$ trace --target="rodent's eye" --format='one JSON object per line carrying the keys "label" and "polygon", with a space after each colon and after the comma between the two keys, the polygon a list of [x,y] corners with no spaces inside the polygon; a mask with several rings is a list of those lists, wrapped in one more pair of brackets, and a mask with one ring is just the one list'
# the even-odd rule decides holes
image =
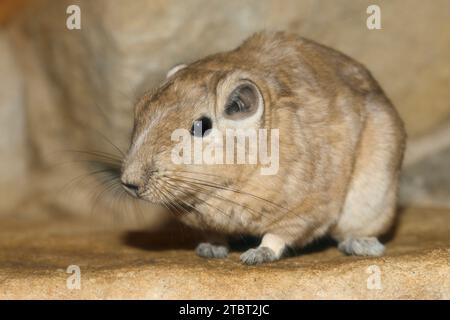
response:
{"label": "rodent's eye", "polygon": [[194,121],[194,123],[193,123],[190,131],[191,135],[198,137],[202,137],[206,135],[208,135],[209,131],[208,130],[212,129],[212,122],[210,118],[205,116],[202,117]]}

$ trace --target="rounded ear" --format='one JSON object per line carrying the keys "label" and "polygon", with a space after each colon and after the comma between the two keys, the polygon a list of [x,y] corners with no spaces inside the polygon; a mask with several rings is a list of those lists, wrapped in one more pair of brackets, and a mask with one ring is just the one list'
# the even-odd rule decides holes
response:
{"label": "rounded ear", "polygon": [[166,75],[166,79],[172,76],[180,70],[185,68],[186,67],[188,66],[185,64],[178,64],[176,65],[169,70]]}
{"label": "rounded ear", "polygon": [[248,79],[236,79],[236,81],[232,81],[227,84],[223,83],[220,89],[222,89],[222,96],[219,100],[217,117],[224,122],[233,126],[246,127],[258,124],[264,112],[264,99],[259,89],[255,83]]}

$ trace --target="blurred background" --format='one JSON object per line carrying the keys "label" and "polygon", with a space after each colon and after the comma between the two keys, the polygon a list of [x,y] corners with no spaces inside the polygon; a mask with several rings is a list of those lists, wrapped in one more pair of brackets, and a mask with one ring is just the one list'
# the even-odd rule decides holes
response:
{"label": "blurred background", "polygon": [[[55,218],[63,216],[118,218],[121,225],[132,225],[143,218],[148,226],[162,220],[156,208],[141,207],[137,210],[120,199],[108,185],[108,173],[88,174],[96,170],[86,160],[102,156],[98,154],[85,154],[78,151],[106,152],[121,156],[114,145],[126,151],[132,126],[132,106],[142,92],[155,86],[163,79],[168,69],[177,63],[190,62],[212,53],[232,49],[248,36],[259,30],[287,30],[340,50],[366,65],[392,100],[405,122],[409,138],[399,201],[402,206],[450,207],[450,0],[423,1],[279,0],[230,1],[204,0],[171,1],[155,0],[100,0],[76,1],[2,0],[0,7],[0,215],[28,218]],[[367,8],[372,3],[381,7],[381,30],[369,30],[366,26]],[[81,30],[70,30],[66,28],[67,6],[77,4],[81,10]]]}

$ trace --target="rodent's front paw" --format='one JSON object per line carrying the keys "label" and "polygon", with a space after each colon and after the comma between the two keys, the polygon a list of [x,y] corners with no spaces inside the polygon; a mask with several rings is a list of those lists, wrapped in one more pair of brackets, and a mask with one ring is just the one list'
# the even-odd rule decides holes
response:
{"label": "rodent's front paw", "polygon": [[224,258],[228,256],[228,249],[226,246],[220,245],[214,245],[210,243],[201,243],[197,245],[196,250],[197,255],[198,255],[205,258]]}
{"label": "rodent's front paw", "polygon": [[271,249],[267,247],[260,247],[256,248],[253,248],[248,250],[242,254],[241,253],[240,259],[244,264],[251,265],[259,264],[263,263],[270,262],[277,260],[277,258],[275,252]]}

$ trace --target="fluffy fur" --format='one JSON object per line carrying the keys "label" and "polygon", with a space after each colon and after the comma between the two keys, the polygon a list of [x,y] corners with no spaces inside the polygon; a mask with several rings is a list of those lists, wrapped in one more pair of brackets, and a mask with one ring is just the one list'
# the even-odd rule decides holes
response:
{"label": "fluffy fur", "polygon": [[[352,59],[332,49],[292,34],[263,32],[251,37],[235,50],[210,56],[169,73],[167,80],[158,88],[142,97],[135,109],[135,127],[130,151],[124,162],[122,182],[138,186],[137,197],[156,203],[161,203],[176,212],[184,223],[202,229],[227,234],[250,234],[262,237],[261,245],[244,253],[241,258],[244,263],[251,264],[273,261],[281,257],[286,246],[302,246],[328,233],[340,243],[339,247],[348,254],[379,255],[383,250],[376,237],[387,230],[393,221],[395,210],[398,179],[406,139],[403,124],[392,104],[366,68]],[[264,100],[264,112],[258,121],[246,123],[244,127],[267,128],[278,128],[280,133],[280,169],[275,176],[260,175],[259,165],[174,165],[171,160],[171,133],[178,128],[190,128],[193,121],[203,115],[211,116],[214,127],[224,130],[226,126],[221,117],[226,99],[240,79],[248,79],[257,86]],[[214,252],[221,252],[217,256],[224,257],[228,251],[224,249],[216,250],[203,244],[197,253],[208,252],[204,256],[214,257]]]}

